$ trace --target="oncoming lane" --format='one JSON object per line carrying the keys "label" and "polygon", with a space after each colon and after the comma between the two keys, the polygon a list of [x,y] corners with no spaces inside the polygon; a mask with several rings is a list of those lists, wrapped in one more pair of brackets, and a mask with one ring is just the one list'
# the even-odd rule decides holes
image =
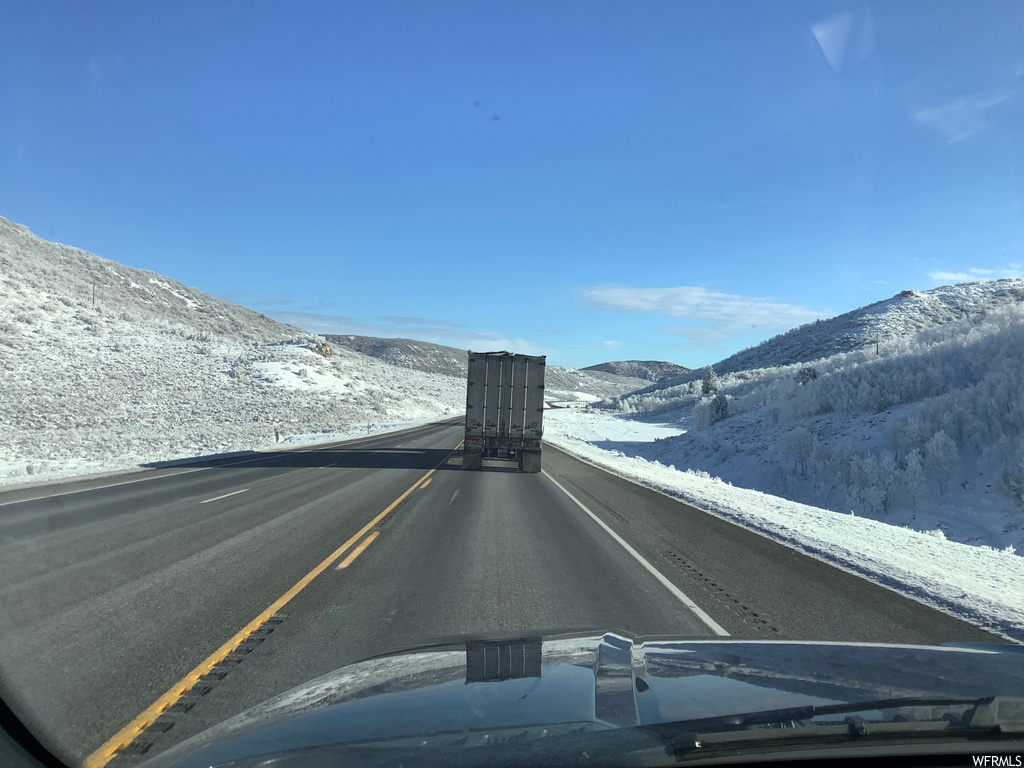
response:
{"label": "oncoming lane", "polygon": [[[79,762],[153,703],[167,689],[246,626],[257,615],[406,490],[450,452],[460,437],[458,428],[440,425],[403,434],[332,446],[319,450],[263,456],[255,466],[217,466],[179,478],[186,485],[160,494],[163,479],[61,496],[52,506],[42,501],[9,505],[0,512],[0,662],[8,690],[16,691],[31,715],[59,737],[59,752],[72,762]],[[392,445],[401,439],[408,447],[396,453]],[[314,471],[319,465],[337,463],[327,472]]]}

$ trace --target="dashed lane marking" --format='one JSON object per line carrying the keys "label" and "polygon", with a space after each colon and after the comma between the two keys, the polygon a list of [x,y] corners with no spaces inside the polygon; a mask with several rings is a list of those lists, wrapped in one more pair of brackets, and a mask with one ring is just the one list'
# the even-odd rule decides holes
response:
{"label": "dashed lane marking", "polygon": [[200,504],[204,504],[216,501],[240,494],[251,490],[247,488],[228,493],[215,497],[201,501]]}

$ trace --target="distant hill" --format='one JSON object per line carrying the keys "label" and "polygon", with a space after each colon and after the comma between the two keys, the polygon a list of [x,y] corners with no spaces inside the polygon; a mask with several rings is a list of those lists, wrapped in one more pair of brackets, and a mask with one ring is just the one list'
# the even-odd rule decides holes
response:
{"label": "distant hill", "polygon": [[1024,301],[1024,279],[1015,278],[945,286],[922,292],[907,290],[892,297],[831,318],[803,325],[731,356],[715,364],[714,370],[723,373],[808,362],[843,352],[848,352],[891,339],[909,337],[923,330],[984,313],[995,308]]}
{"label": "distant hill", "polygon": [[350,350],[400,367],[432,373],[465,378],[468,364],[467,350],[417,340],[398,338],[381,338],[365,336],[324,334],[324,336],[332,345]]}
{"label": "distant hill", "polygon": [[625,361],[613,361],[587,367],[580,369],[586,371],[597,371],[655,382],[689,373],[691,369],[671,363],[659,361],[646,361],[629,360]]}
{"label": "distant hill", "polygon": [[549,402],[554,402],[570,400],[588,400],[619,396],[632,392],[645,386],[650,383],[643,379],[628,377],[601,371],[585,371],[563,366],[547,365],[545,384]]}
{"label": "distant hill", "polygon": [[[332,345],[375,358],[393,365],[410,369],[465,378],[468,362],[466,350],[411,339],[385,338],[351,335],[326,335],[325,337]],[[599,370],[582,371],[568,367],[549,364],[546,369],[546,387],[550,401],[584,400],[597,399],[629,393],[649,384],[645,379]]]}

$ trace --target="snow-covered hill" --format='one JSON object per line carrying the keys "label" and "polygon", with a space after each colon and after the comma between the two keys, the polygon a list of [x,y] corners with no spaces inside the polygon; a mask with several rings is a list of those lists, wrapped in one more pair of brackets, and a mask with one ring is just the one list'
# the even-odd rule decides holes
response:
{"label": "snow-covered hill", "polygon": [[76,473],[118,469],[147,462],[220,452],[271,447],[278,439],[324,439],[389,424],[456,414],[464,405],[463,379],[402,368],[342,348],[331,355],[324,339],[215,298],[158,274],[129,268],[70,247],[43,241],[25,227],[0,219],[0,484]]}
{"label": "snow-covered hill", "polygon": [[1024,301],[1024,279],[1004,279],[945,286],[922,292],[906,290],[893,297],[832,318],[803,325],[729,357],[713,365],[717,373],[732,372],[812,361],[838,353],[883,345],[893,340],[907,337],[924,330],[982,314],[997,307]]}
{"label": "snow-covered hill", "polygon": [[[881,343],[803,363],[722,373],[706,387],[698,379],[645,390],[600,404],[607,412],[673,423],[687,432],[667,439],[610,446],[625,453],[715,475],[733,483],[816,506],[937,533],[961,542],[1011,548],[1024,555],[1024,334],[1024,280],[957,285],[891,301],[885,310],[860,315],[859,327],[889,330]],[[912,333],[916,323],[926,329]]]}
{"label": "snow-covered hill", "polygon": [[372,357],[395,366],[432,373],[465,378],[467,369],[467,350],[417,340],[398,338],[383,338],[353,335],[324,335],[334,348],[342,347],[358,353]]}
{"label": "snow-covered hill", "polygon": [[647,384],[645,380],[597,371],[584,371],[564,366],[548,365],[546,369],[545,387],[546,399],[550,402],[583,401],[594,401],[626,394],[641,388]]}
{"label": "snow-covered hill", "polygon": [[627,361],[613,361],[583,368],[583,371],[592,372],[597,371],[656,382],[677,377],[692,372],[688,368],[671,363],[660,361],[645,361],[629,360]]}

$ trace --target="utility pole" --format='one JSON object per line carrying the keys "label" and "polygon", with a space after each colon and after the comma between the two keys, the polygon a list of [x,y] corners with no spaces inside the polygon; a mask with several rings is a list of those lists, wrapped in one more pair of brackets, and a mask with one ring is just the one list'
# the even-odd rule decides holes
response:
{"label": "utility pole", "polygon": [[879,348],[879,336],[876,335],[876,356],[880,355]]}

